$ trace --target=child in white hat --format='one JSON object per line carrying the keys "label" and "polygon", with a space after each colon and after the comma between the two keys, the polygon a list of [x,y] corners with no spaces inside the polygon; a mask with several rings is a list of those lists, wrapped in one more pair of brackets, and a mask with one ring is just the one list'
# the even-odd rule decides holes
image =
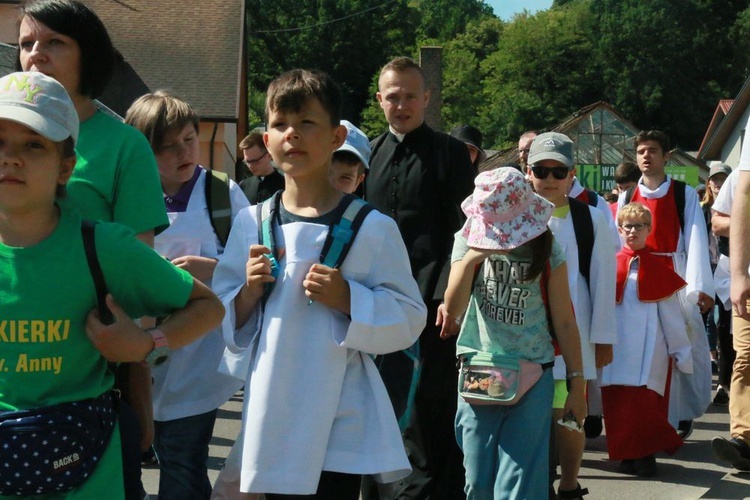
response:
{"label": "child in white hat", "polygon": [[371,151],[369,140],[362,131],[347,120],[341,120],[340,124],[347,129],[347,135],[344,143],[333,154],[329,171],[329,180],[335,188],[344,193],[351,194],[355,193],[365,177],[365,173],[369,166],[369,159]]}
{"label": "child in white hat", "polygon": [[[114,413],[112,390],[114,378],[107,362],[159,362],[174,348],[184,346],[220,322],[224,309],[211,291],[137,240],[131,230],[114,223],[98,223],[90,240],[82,236],[85,227],[78,213],[59,200],[77,162],[74,150],[79,130],[78,116],[69,95],[57,81],[39,72],[10,74],[0,79],[0,275],[0,317],[4,318],[0,338],[3,348],[0,364],[0,426],[6,446],[0,447],[0,464],[6,464],[0,483],[0,495],[62,494],[65,498],[124,498],[121,443]],[[170,315],[168,319],[152,331],[143,331],[129,318]],[[86,248],[94,248],[103,280],[95,280]],[[24,432],[18,418],[34,420],[34,432]],[[113,317],[110,323],[95,311],[105,303]],[[101,295],[95,288],[96,282],[104,284]],[[85,429],[81,436],[74,429]]]}
{"label": "child in white hat", "polygon": [[457,342],[462,374],[470,373],[481,358],[493,366],[524,365],[530,361],[538,372],[538,379],[513,405],[494,397],[490,390],[483,404],[476,404],[475,398],[459,399],[456,421],[456,436],[464,454],[467,495],[473,498],[547,498],[549,466],[550,409],[553,393],[552,365],[555,353],[551,334],[552,326],[568,369],[570,392],[565,405],[565,421],[558,422],[579,431],[586,415],[580,343],[569,294],[564,254],[547,227],[554,206],[533,192],[521,173],[511,168],[500,168],[477,175],[474,193],[461,205],[468,218],[462,230],[456,234],[445,304],[438,310],[438,322],[442,324],[441,337],[455,334],[457,318],[465,314]]}

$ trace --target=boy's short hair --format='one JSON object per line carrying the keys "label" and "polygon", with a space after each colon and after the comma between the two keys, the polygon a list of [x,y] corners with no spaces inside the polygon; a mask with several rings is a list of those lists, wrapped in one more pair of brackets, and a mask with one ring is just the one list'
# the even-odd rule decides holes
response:
{"label": "boy's short hair", "polygon": [[263,133],[258,131],[254,131],[249,134],[243,138],[239,145],[239,149],[242,151],[249,149],[253,147],[258,147],[263,151],[267,151],[263,138]]}
{"label": "boy's short hair", "polygon": [[146,137],[154,151],[161,149],[166,134],[174,130],[180,130],[190,123],[198,133],[199,127],[199,118],[195,110],[185,101],[164,90],[159,90],[153,93],[143,95],[132,104],[126,113],[125,122],[142,132]]}
{"label": "boy's short hair", "polygon": [[28,16],[45,25],[51,29],[75,40],[78,44],[80,51],[80,69],[79,92],[83,95],[93,99],[99,97],[104,91],[114,72],[116,53],[115,49],[104,25],[97,15],[88,7],[82,3],[74,0],[33,0],[22,5],[19,10],[20,18]]}
{"label": "boy's short hair", "polygon": [[359,158],[353,153],[349,151],[343,150],[338,150],[333,153],[332,160],[336,162],[342,163],[348,166],[357,167],[357,173],[361,174],[365,173],[365,166]]}
{"label": "boy's short hair", "polygon": [[641,219],[649,225],[652,223],[652,215],[650,210],[643,204],[636,202],[631,202],[620,208],[617,214],[617,225],[621,226],[626,219]]}
{"label": "boy's short hair", "polygon": [[616,168],[614,178],[615,183],[622,184],[633,182],[638,182],[641,176],[641,171],[635,163],[631,162],[622,162]]}
{"label": "boy's short hair", "polygon": [[661,145],[663,155],[671,151],[671,143],[668,135],[662,131],[656,130],[649,130],[647,131],[640,131],[636,136],[634,140],[634,144],[636,148],[642,143],[649,141],[655,141]]}
{"label": "boy's short hair", "polygon": [[284,73],[272,81],[268,88],[266,102],[266,113],[268,117],[272,111],[298,113],[310,99],[317,99],[329,116],[331,126],[338,126],[341,119],[342,109],[342,98],[340,88],[330,76],[323,72],[295,69]]}

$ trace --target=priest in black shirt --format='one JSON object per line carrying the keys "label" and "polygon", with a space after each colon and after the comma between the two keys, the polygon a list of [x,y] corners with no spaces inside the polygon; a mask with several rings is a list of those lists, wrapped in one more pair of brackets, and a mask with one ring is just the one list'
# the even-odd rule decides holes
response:
{"label": "priest in black shirt", "polygon": [[[381,69],[377,98],[389,124],[389,131],[372,141],[370,168],[365,183],[365,199],[378,209],[396,219],[410,258],[412,271],[429,311],[427,325],[411,354],[418,354],[421,360],[421,370],[416,396],[410,404],[408,396],[414,364],[404,352],[381,356],[377,361],[403,431],[404,441],[414,472],[405,480],[380,487],[380,498],[438,498],[455,499],[463,497],[464,473],[461,452],[456,443],[454,424],[457,402],[457,379],[455,339],[441,340],[435,324],[436,313],[446,286],[454,235],[462,226],[464,218],[459,205],[473,190],[474,171],[464,143],[444,133],[432,130],[423,120],[429,97],[421,68],[411,58],[397,57]],[[364,485],[365,499],[379,498],[371,486]]]}

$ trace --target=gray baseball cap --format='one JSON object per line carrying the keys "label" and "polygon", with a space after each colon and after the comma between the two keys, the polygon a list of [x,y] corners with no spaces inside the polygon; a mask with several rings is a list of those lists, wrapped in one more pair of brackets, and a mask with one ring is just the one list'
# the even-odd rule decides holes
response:
{"label": "gray baseball cap", "polygon": [[715,163],[710,167],[708,179],[709,179],[715,175],[720,174],[730,175],[732,172],[732,168],[725,163]]}
{"label": "gray baseball cap", "polygon": [[531,145],[527,162],[530,166],[544,160],[552,160],[557,161],[570,168],[574,166],[573,151],[573,143],[569,137],[563,134],[555,132],[548,132],[539,135],[534,139]]}

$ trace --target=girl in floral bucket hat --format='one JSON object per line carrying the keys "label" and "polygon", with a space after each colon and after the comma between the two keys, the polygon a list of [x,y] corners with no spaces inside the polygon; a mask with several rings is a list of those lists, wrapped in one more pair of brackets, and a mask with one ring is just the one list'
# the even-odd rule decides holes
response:
{"label": "girl in floral bucket hat", "polygon": [[[450,275],[444,303],[438,310],[438,324],[442,325],[441,336],[445,338],[455,334],[461,326],[456,348],[460,363],[458,408],[456,420],[456,436],[464,455],[467,495],[471,498],[545,498],[548,493],[548,468],[553,380],[551,369],[554,360],[553,331],[569,371],[570,391],[565,407],[565,418],[558,423],[579,432],[586,414],[579,335],[571,305],[563,252],[547,227],[554,206],[534,193],[522,174],[513,168],[501,168],[479,174],[476,179],[474,193],[461,204],[468,220],[455,237]],[[507,371],[509,366],[518,371],[516,387],[495,387],[486,394],[464,394],[463,387],[467,378],[475,379],[502,370]]]}

